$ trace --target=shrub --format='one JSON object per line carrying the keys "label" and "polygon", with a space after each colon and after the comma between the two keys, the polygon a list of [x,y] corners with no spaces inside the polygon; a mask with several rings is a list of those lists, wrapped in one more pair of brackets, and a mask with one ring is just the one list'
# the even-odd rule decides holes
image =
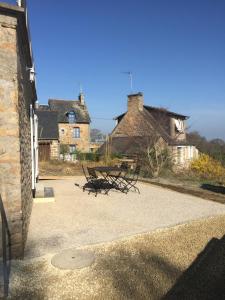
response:
{"label": "shrub", "polygon": [[206,154],[200,154],[199,158],[195,160],[191,163],[190,169],[198,176],[205,179],[222,182],[225,183],[225,169],[220,162],[214,159],[208,155]]}
{"label": "shrub", "polygon": [[101,156],[97,153],[87,152],[88,153],[82,152],[77,152],[77,159],[82,161],[86,160],[89,161],[93,161],[98,162],[100,157]]}
{"label": "shrub", "polygon": [[156,143],[153,145],[148,146],[146,150],[144,151],[143,152],[139,159],[142,166],[142,170],[144,178],[145,177],[159,177],[163,173],[168,170],[172,170],[172,155],[170,150],[166,147]]}
{"label": "shrub", "polygon": [[60,154],[66,155],[65,154],[69,153],[69,146],[65,144],[60,144]]}

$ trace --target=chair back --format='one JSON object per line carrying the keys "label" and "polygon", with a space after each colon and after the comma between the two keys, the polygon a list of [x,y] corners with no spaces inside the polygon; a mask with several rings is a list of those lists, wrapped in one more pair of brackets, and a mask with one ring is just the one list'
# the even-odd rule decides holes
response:
{"label": "chair back", "polygon": [[140,174],[141,166],[139,165],[137,165],[134,172],[135,175],[139,175]]}
{"label": "chair back", "polygon": [[95,170],[93,168],[87,167],[88,172],[90,177],[96,179],[97,179],[97,176]]}
{"label": "chair back", "polygon": [[89,179],[89,176],[83,164],[82,165],[82,169],[85,177],[88,183]]}
{"label": "chair back", "polygon": [[129,166],[128,168],[128,163],[126,162],[122,162],[120,166],[120,168],[124,170],[128,170]]}

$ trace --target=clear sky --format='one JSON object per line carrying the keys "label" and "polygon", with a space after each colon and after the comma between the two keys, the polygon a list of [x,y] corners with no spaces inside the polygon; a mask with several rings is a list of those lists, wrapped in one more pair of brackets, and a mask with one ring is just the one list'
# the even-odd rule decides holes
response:
{"label": "clear sky", "polygon": [[134,79],[134,92],[144,92],[145,105],[161,106],[180,113],[190,115],[189,125],[191,130],[197,130],[208,138],[220,137],[225,139],[225,0],[219,0],[62,0],[28,0],[29,11],[32,39],[37,75],[37,90],[40,103],[47,103],[48,98],[76,99],[79,92],[79,81],[82,84],[92,121],[92,127],[98,128],[107,133],[114,127],[114,121],[109,120],[126,110],[127,96],[130,92],[128,76],[121,72],[132,70]]}

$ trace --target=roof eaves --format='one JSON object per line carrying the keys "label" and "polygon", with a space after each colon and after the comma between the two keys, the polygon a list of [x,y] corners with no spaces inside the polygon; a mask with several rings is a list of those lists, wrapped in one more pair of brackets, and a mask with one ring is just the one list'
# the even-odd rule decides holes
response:
{"label": "roof eaves", "polygon": [[126,113],[127,112],[123,113],[113,118],[113,120],[117,120],[118,118],[123,117]]}
{"label": "roof eaves", "polygon": [[166,114],[175,116],[185,118],[183,119],[187,119],[191,117],[189,116],[188,116],[181,114],[173,112],[163,108],[159,108],[151,106],[144,105],[144,108],[157,111],[165,112]]}

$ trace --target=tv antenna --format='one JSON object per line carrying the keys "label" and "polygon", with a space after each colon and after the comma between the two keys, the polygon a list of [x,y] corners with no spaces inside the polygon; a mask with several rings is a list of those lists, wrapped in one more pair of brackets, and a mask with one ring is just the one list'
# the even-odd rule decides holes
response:
{"label": "tv antenna", "polygon": [[133,90],[133,73],[130,71],[125,71],[127,72],[123,72],[121,73],[126,74],[129,76],[130,84],[130,89],[132,94]]}
{"label": "tv antenna", "polygon": [[83,93],[83,89],[82,84],[83,83],[79,82],[79,91],[81,95]]}

